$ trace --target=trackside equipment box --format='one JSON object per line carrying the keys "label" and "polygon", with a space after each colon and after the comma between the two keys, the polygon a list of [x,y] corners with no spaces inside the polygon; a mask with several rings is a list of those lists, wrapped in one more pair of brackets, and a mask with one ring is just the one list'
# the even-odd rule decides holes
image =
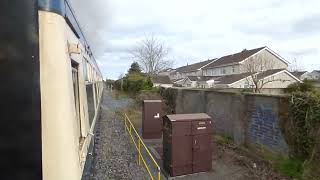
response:
{"label": "trackside equipment box", "polygon": [[160,100],[145,100],[143,101],[142,120],[142,137],[145,139],[158,139],[162,137],[162,130],[163,126],[162,117],[162,101]]}
{"label": "trackside equipment box", "polygon": [[200,172],[205,172],[211,170],[212,166],[212,151],[211,146],[212,128],[212,124],[211,117],[203,113],[197,114],[182,114],[168,115],[164,117],[163,144],[163,162],[164,168],[172,177],[176,176],[183,175]]}

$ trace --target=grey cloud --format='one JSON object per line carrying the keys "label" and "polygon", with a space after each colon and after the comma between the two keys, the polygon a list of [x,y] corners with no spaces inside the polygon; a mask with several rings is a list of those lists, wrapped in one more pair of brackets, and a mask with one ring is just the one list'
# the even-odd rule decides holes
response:
{"label": "grey cloud", "polygon": [[133,25],[129,26],[131,25],[122,26],[120,25],[114,28],[111,28],[111,31],[109,31],[112,38],[123,38],[124,36],[129,38],[132,37],[139,37],[151,34],[164,35],[168,35],[166,28],[162,25],[154,23],[155,24],[138,24],[138,21],[137,24]]}
{"label": "grey cloud", "polygon": [[308,16],[304,18],[302,18],[296,22],[294,24],[292,27],[293,28],[293,32],[301,34],[320,34],[320,14],[313,14],[315,15]]}
{"label": "grey cloud", "polygon": [[105,44],[105,33],[109,26],[108,22],[110,21],[111,15],[111,8],[109,8],[109,0],[92,0],[88,1],[70,0],[70,2],[76,14],[78,20],[91,47],[97,58],[103,53],[103,48]]}
{"label": "grey cloud", "polygon": [[305,49],[302,49],[294,51],[291,51],[287,53],[290,54],[295,57],[299,57],[309,55],[315,55],[319,53],[319,50],[316,48],[309,48]]}
{"label": "grey cloud", "polygon": [[256,21],[258,22],[253,22],[249,24],[242,24],[234,26],[234,29],[239,31],[240,32],[249,35],[258,35],[270,37],[274,39],[276,39],[283,40],[292,38],[292,33],[289,27],[290,27],[290,25],[281,23],[270,22],[266,21]]}
{"label": "grey cloud", "polygon": [[246,34],[255,35],[260,35],[270,37],[274,39],[282,40],[286,40],[296,38],[306,37],[311,35],[320,34],[320,14],[316,14],[314,15],[300,18],[300,19],[294,22],[279,22],[275,19],[272,18],[263,20],[262,21],[263,17],[259,18],[254,22],[243,24],[238,24],[233,27],[242,33]]}

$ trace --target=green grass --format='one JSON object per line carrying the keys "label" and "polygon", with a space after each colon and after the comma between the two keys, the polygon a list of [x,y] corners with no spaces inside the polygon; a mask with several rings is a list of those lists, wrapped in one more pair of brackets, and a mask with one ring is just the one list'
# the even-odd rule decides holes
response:
{"label": "green grass", "polygon": [[292,179],[298,180],[302,179],[303,171],[303,161],[298,159],[290,158],[287,156],[283,155],[264,149],[257,153],[264,159],[269,162],[273,169],[279,173],[283,175]]}
{"label": "green grass", "polygon": [[233,143],[233,138],[229,135],[214,135],[214,140],[215,138],[218,143],[229,144]]}
{"label": "green grass", "polygon": [[282,174],[293,179],[300,179],[302,178],[303,170],[303,162],[299,160],[295,159],[282,159],[284,158],[276,160],[272,163],[274,168],[274,169],[281,173]]}
{"label": "green grass", "polygon": [[128,117],[138,131],[141,128],[142,116],[141,108],[137,105],[133,105],[123,109],[123,110],[119,112],[122,113],[128,114],[127,115]]}
{"label": "green grass", "polygon": [[130,97],[129,96],[129,94],[125,92],[116,90],[113,90],[111,96],[112,94],[112,97],[118,100],[121,99]]}
{"label": "green grass", "polygon": [[300,180],[302,179],[303,171],[304,167],[303,166],[304,161],[298,159],[290,158],[286,155],[271,151],[268,150],[262,146],[261,146],[259,150],[250,146],[245,146],[247,147],[241,147],[241,149],[245,152],[250,153],[254,156],[260,157],[261,158],[269,163],[274,170],[275,171],[282,175],[294,180]]}

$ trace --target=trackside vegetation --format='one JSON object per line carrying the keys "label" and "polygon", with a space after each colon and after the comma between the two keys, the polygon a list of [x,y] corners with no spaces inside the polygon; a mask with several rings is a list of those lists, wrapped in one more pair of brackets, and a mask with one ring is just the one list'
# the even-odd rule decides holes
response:
{"label": "trackside vegetation", "polygon": [[298,83],[290,85],[286,92],[290,94],[289,105],[289,118],[281,122],[282,133],[284,136],[289,147],[290,158],[286,161],[278,166],[279,170],[297,179],[319,179],[320,175],[320,170],[319,166],[320,158],[320,110],[320,95],[318,91],[316,91],[312,81],[305,81],[302,83]]}
{"label": "trackside vegetation", "polygon": [[114,86],[117,90],[121,90],[126,92],[130,94],[138,94],[140,91],[145,90],[152,90],[153,88],[153,84],[150,76],[147,75],[141,72],[141,69],[138,63],[137,62],[133,62],[131,65],[131,66],[126,75],[122,77],[118,80],[114,82]]}

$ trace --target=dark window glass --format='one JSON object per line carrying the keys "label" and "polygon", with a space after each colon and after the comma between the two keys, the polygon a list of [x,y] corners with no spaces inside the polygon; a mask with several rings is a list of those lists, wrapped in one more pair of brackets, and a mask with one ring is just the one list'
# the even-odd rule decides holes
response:
{"label": "dark window glass", "polygon": [[93,92],[93,84],[88,84],[87,86],[86,84],[87,100],[88,108],[89,118],[89,122],[91,126],[95,113],[94,97]]}
{"label": "dark window glass", "polygon": [[99,101],[98,88],[98,83],[95,83],[95,87],[96,97],[96,106],[98,106]]}

